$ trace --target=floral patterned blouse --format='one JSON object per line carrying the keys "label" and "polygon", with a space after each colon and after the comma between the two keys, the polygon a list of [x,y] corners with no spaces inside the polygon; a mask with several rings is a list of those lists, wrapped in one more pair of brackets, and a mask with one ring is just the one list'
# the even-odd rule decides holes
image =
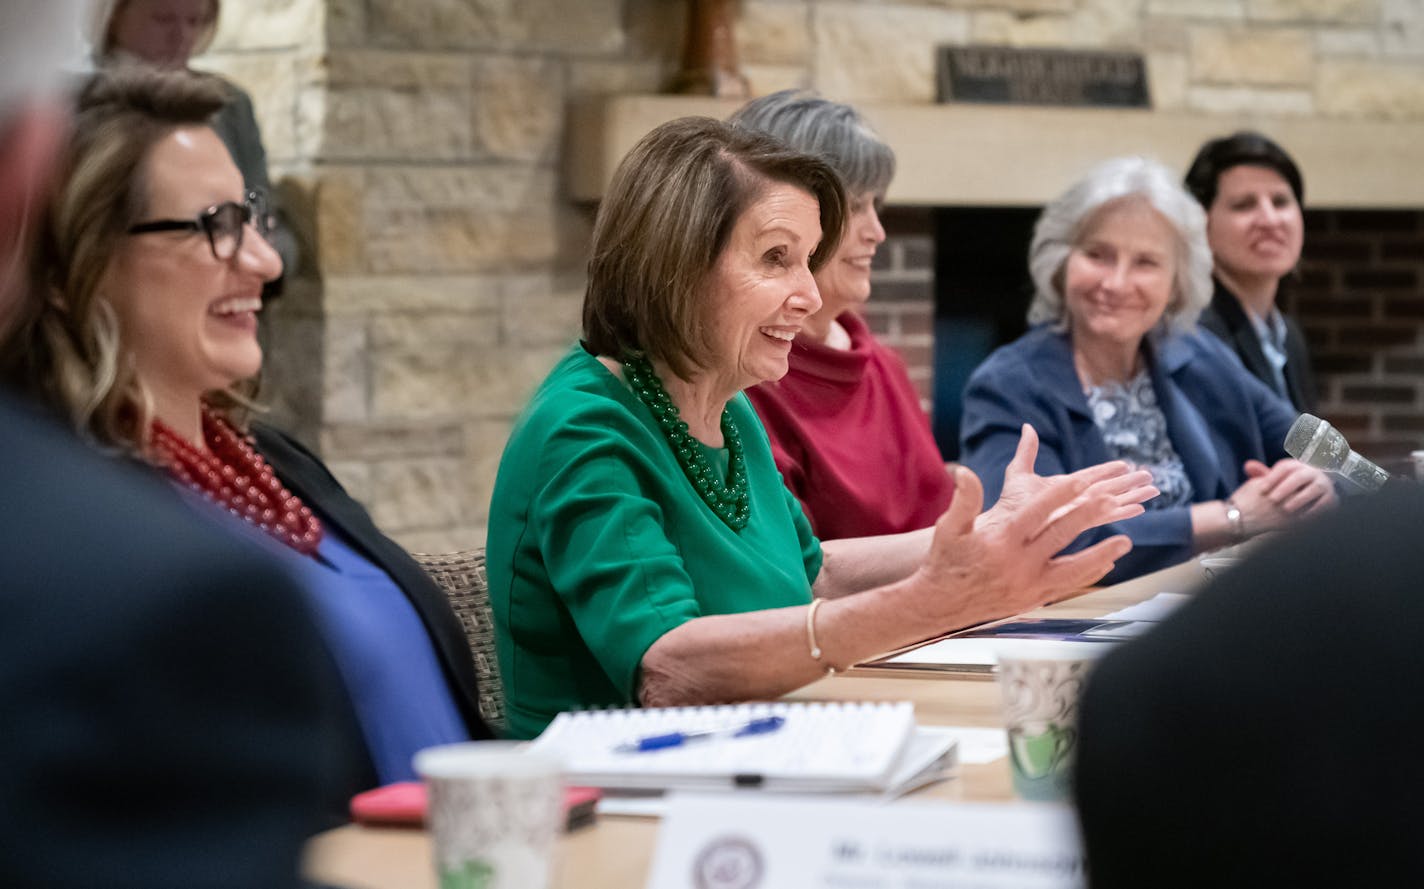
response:
{"label": "floral patterned blouse", "polygon": [[1144,504],[1147,509],[1160,509],[1191,504],[1194,491],[1182,462],[1173,447],[1167,432],[1166,418],[1158,404],[1150,376],[1144,369],[1125,384],[1112,382],[1100,386],[1086,387],[1085,392],[1091,413],[1113,459],[1123,460],[1136,467],[1151,471],[1153,485],[1162,493]]}

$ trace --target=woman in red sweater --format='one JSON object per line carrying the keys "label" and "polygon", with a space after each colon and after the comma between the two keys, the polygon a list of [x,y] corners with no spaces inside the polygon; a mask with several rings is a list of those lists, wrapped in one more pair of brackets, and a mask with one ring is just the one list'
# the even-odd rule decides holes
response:
{"label": "woman in red sweater", "polygon": [[817,536],[823,540],[897,533],[930,526],[949,505],[955,489],[902,359],[873,335],[859,312],[869,297],[872,259],[886,236],[878,215],[895,168],[894,154],[854,108],[803,91],[782,91],[750,102],[730,118],[733,123],[770,134],[798,150],[826,159],[843,180],[850,204],[845,234],[836,253],[815,275],[823,307],[807,321],[793,345],[785,377],[747,390],[770,437],[776,462],[789,489],[796,494]]}

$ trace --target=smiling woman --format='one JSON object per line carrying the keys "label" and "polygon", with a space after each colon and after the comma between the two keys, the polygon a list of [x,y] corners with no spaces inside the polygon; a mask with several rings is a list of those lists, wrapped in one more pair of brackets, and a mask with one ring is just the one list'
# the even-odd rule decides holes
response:
{"label": "smiling woman", "polygon": [[202,394],[257,376],[263,357],[256,336],[263,284],[281,274],[281,260],[260,234],[245,198],[243,180],[216,134],[209,127],[177,127],[154,143],[140,174],[148,187],[142,220],[129,228],[130,241],[116,253],[105,280],[105,292],[117,318],[120,335],[129,348],[137,375],[146,382],[156,416],[189,439],[200,439]]}
{"label": "smiling woman", "polygon": [[516,423],[503,456],[490,509],[487,568],[511,733],[531,737],[563,710],[625,704],[682,705],[774,697],[834,670],[945,630],[1022,611],[1061,591],[1096,579],[1125,551],[1126,541],[1116,537],[1067,558],[1055,554],[1083,529],[1137,514],[1153,489],[1119,463],[1047,480],[1031,473],[1035,438],[1025,434],[996,509],[979,516],[979,483],[962,471],[963,495],[932,530],[820,544],[777,472],[765,433],[742,390],[785,375],[792,343],[821,306],[815,275],[836,257],[846,206],[837,175],[826,163],[759,133],[707,119],[687,118],[661,125],[637,144],[615,172],[595,224],[583,316],[584,336],[553,370]]}
{"label": "smiling woman", "polygon": [[[85,32],[96,67],[111,69],[136,64],[171,70],[187,70],[191,58],[206,51],[218,32],[221,9],[220,0],[91,0]],[[222,88],[223,104],[209,124],[226,146],[250,190],[271,192],[266,153],[250,96],[235,84],[206,71],[199,75]],[[287,226],[279,207],[268,205],[265,238],[281,256],[286,275],[294,273],[298,253],[296,238]],[[269,292],[275,292],[276,283],[267,285]]]}
{"label": "smiling woman", "polygon": [[726,305],[713,322],[718,356],[736,356],[727,361],[721,403],[746,387],[785,375],[792,342],[810,317],[821,307],[821,300],[807,259],[822,239],[817,200],[812,194],[792,185],[777,183],[770,185],[736,222],[733,231],[711,274],[708,286],[726,296]]}
{"label": "smiling woman", "polygon": [[[332,764],[343,784],[333,787],[332,811],[343,812],[350,794],[376,784],[412,778],[411,757],[421,747],[491,734],[478,715],[473,656],[443,594],[408,555],[381,534],[314,455],[276,429],[246,423],[263,358],[256,331],[263,284],[281,274],[281,261],[266,240],[261,196],[250,193],[222,142],[206,123],[223,102],[221,86],[188,73],[134,68],[96,75],[82,90],[58,189],[45,215],[33,294],[0,352],[4,378],[68,417],[84,437],[163,472],[194,509],[194,519],[256,537],[305,582],[308,600],[349,692],[353,747],[369,754],[363,762]],[[204,578],[193,578],[193,594],[202,595]]]}
{"label": "smiling woman", "polygon": [[747,391],[767,431],[776,464],[819,538],[827,540],[904,532],[928,527],[945,511],[954,494],[954,482],[934,439],[918,393],[899,354],[879,341],[861,314],[871,294],[871,266],[886,236],[878,214],[895,169],[895,155],[854,108],[809,92],[789,90],[754,99],[729,118],[736,126],[772,135],[794,149],[820,156],[833,166],[848,191],[847,223],[837,251],[814,275],[823,305],[806,319],[792,346],[787,371]]}
{"label": "smiling woman", "polygon": [[1071,251],[1063,272],[1066,309],[1074,324],[1075,366],[1083,381],[1127,379],[1137,367],[1139,344],[1165,314],[1172,291],[1174,262],[1172,226],[1144,200],[1130,198],[1105,206],[1087,228],[1079,247]]}
{"label": "smiling woman", "polygon": [[1184,560],[1194,552],[1238,541],[1335,503],[1334,491],[1323,473],[1285,457],[1284,437],[1295,416],[1290,405],[1251,376],[1220,340],[1195,330],[1194,322],[1211,295],[1204,212],[1159,163],[1141,158],[1122,158],[1102,164],[1043,210],[1030,246],[1030,266],[1037,290],[1028,318],[1039,327],[995,352],[972,376],[965,391],[963,429],[963,463],[992,480],[1013,457],[1018,425],[1028,421],[1043,435],[1036,468],[1045,472],[1069,471],[1115,458],[1149,470],[1160,493],[1143,515],[1085,533],[1073,546],[1087,546],[1110,532],[1128,534],[1135,546],[1108,578],[1119,581]]}
{"label": "smiling woman", "polygon": [[1277,306],[1282,284],[1299,263],[1303,242],[1303,182],[1299,169],[1284,149],[1262,134],[1246,131],[1210,141],[1203,145],[1188,171],[1185,185],[1207,211],[1207,235],[1214,257],[1215,292],[1201,324],[1224,340],[1257,378],[1290,400],[1299,411],[1314,411],[1316,386],[1303,333]]}

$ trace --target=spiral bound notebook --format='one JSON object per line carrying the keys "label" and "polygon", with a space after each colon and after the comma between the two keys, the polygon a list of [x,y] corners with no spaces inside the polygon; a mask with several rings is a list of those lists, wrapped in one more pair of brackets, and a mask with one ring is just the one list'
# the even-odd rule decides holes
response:
{"label": "spiral bound notebook", "polygon": [[[953,764],[954,740],[945,734],[917,728],[911,703],[804,703],[800,702],[573,712],[560,714],[530,748],[561,758],[570,783],[613,789],[754,789],[797,792],[899,792],[938,777]],[[661,749],[627,752],[643,740],[677,734],[696,735],[696,741]],[[738,729],[768,717],[783,718],[776,730],[737,736]]]}

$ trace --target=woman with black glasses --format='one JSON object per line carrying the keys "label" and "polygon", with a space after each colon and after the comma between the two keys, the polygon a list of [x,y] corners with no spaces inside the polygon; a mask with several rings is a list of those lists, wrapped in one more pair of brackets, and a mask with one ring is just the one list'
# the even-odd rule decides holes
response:
{"label": "woman with black glasses", "polygon": [[[103,448],[148,463],[190,494],[197,514],[266,540],[306,582],[310,603],[350,692],[354,731],[358,725],[370,759],[346,778],[336,801],[343,806],[351,791],[411,777],[411,755],[423,746],[490,736],[479,716],[473,660],[459,624],[442,593],[400,547],[381,534],[316,457],[281,431],[246,423],[263,357],[256,333],[263,283],[281,274],[281,261],[265,239],[262,198],[245,190],[242,176],[207,121],[222,103],[222,91],[190,74],[133,69],[97,75],[83,89],[59,184],[39,235],[43,276],[0,351],[3,375],[68,417],[77,430]],[[194,594],[202,594],[203,578],[194,577]]]}
{"label": "woman with black glasses", "polygon": [[[266,190],[270,185],[266,153],[251,97],[235,83],[209,71],[195,71],[188,66],[192,57],[204,54],[216,37],[221,11],[221,0],[91,0],[84,33],[96,69],[108,69],[137,64],[171,70],[186,70],[219,84],[224,92],[224,104],[211,123],[243,175],[248,188]],[[282,258],[286,274],[294,273],[300,251],[295,235],[278,208],[273,207],[267,239]],[[280,287],[280,280],[267,288],[269,294]]]}

